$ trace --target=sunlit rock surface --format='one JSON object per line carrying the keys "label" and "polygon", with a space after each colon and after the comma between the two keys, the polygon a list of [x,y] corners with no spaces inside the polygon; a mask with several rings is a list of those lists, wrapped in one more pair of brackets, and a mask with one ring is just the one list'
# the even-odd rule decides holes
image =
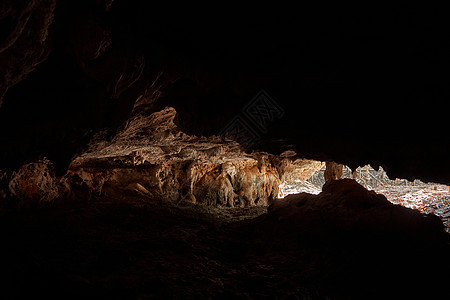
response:
{"label": "sunlit rock surface", "polygon": [[284,182],[280,185],[279,190],[278,198],[283,198],[289,195],[303,193],[301,192],[312,194],[318,194],[323,190],[317,186],[307,181],[297,180],[296,181],[290,184],[286,182]]}
{"label": "sunlit rock surface", "polygon": [[297,180],[303,181],[311,177],[314,173],[322,168],[326,164],[322,162],[306,159],[300,159],[296,158],[296,153],[292,151],[286,151],[279,156],[282,157],[277,160],[277,169],[280,175],[280,179],[282,182],[293,183]]}
{"label": "sunlit rock surface", "polygon": [[390,202],[404,206],[409,208],[418,210],[425,214],[433,214],[439,217],[443,222],[446,228],[446,231],[450,233],[450,194],[449,187],[447,186],[436,184],[412,184],[410,183],[406,185],[398,184],[400,185],[391,185],[381,186],[374,190],[377,192],[385,195]]}

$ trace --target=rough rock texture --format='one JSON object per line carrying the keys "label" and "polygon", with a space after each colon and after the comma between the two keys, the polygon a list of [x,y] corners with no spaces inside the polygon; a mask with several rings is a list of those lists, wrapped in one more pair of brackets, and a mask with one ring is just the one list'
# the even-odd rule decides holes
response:
{"label": "rough rock texture", "polygon": [[183,201],[223,206],[241,206],[266,205],[277,197],[280,182],[307,178],[324,164],[320,162],[300,159],[293,153],[279,157],[264,153],[245,154],[235,141],[226,141],[219,137],[205,138],[185,135],[173,122],[177,112],[172,108],[166,108],[158,112],[150,114],[143,112],[137,113],[117,135],[109,142],[98,137],[91,141],[91,148],[85,153],[74,159],[65,178],[70,181],[83,182],[89,190],[100,195],[104,187],[120,187],[124,188],[137,183],[155,197],[173,201]]}
{"label": "rough rock texture", "polygon": [[291,151],[286,151],[280,155],[279,159],[274,159],[272,160],[275,164],[279,174],[282,182],[292,183],[296,180],[301,180],[303,181],[311,177],[315,172],[319,170],[323,167],[325,163],[323,162],[306,159],[302,159],[296,158],[297,156],[295,152]]}
{"label": "rough rock texture", "polygon": [[13,173],[9,182],[9,189],[12,196],[19,200],[18,206],[29,206],[33,204],[38,204],[44,202],[50,202],[59,196],[59,180],[55,175],[52,163],[45,159],[38,162],[23,165],[18,171]]}
{"label": "rough rock texture", "polygon": [[326,162],[326,168],[324,172],[324,178],[325,182],[330,182],[341,178],[343,173],[343,165],[335,163],[336,162]]}

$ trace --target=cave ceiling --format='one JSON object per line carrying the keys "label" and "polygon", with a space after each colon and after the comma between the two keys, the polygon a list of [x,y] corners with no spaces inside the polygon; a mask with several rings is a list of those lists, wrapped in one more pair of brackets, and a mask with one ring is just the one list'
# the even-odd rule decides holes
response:
{"label": "cave ceiling", "polygon": [[[448,19],[442,11],[408,8],[398,10],[333,7],[271,7],[260,4],[249,9],[229,4],[218,7],[201,7],[186,3],[184,7],[146,1],[99,0],[99,1],[26,0],[2,2],[0,6],[0,104],[1,169],[12,170],[38,157],[48,157],[62,175],[76,156],[87,150],[90,139],[102,130],[111,138],[123,129],[131,118],[144,111],[148,114],[172,107],[176,110],[175,124],[186,134],[206,137],[221,134],[233,120],[242,118],[254,128],[250,130],[256,138],[246,144],[246,152],[263,151],[277,155],[289,150],[295,151],[299,157],[335,161],[354,167],[367,164],[383,167],[391,177],[414,178],[445,183],[450,182],[450,166],[446,101],[449,94],[449,55]],[[262,90],[267,95],[272,112],[265,110],[266,119],[260,127],[249,120],[249,105],[256,105],[255,98]]]}

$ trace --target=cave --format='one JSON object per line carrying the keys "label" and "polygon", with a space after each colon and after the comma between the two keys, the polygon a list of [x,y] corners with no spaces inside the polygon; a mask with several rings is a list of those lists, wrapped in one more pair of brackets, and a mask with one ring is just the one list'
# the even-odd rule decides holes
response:
{"label": "cave", "polygon": [[[423,182],[417,179],[413,181],[396,178],[391,180],[381,166],[377,171],[369,165],[359,167],[353,171],[347,166],[341,166],[343,172],[339,177],[340,179],[351,178],[367,189],[375,192],[384,195],[389,202],[405,207],[415,209],[427,214],[433,214],[439,217],[444,224],[446,232],[450,232],[450,216],[448,195],[450,191],[450,187],[442,184],[430,182]],[[313,173],[303,174],[307,176],[296,176],[282,182],[279,187],[278,195],[278,199],[282,199],[289,195],[302,193],[319,194],[322,190],[327,181],[325,177],[326,167],[324,163],[320,163],[323,167]],[[315,162],[316,164],[321,162]]]}
{"label": "cave", "polygon": [[448,137],[449,53],[448,18],[444,10],[424,7],[371,7],[302,5],[297,7],[261,3],[249,8],[231,2],[218,6],[123,0],[5,0],[0,3],[0,225],[2,240],[0,251],[0,298],[117,299],[262,299],[443,299],[447,295],[450,276],[450,143]]}

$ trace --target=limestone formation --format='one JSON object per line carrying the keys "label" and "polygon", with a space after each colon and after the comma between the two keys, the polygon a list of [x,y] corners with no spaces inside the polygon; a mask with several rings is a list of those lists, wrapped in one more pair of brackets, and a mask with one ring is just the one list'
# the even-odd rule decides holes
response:
{"label": "limestone formation", "polygon": [[277,164],[277,169],[280,175],[280,180],[283,182],[292,183],[296,180],[301,180],[303,181],[311,177],[314,173],[322,168],[324,164],[323,162],[307,159],[301,159],[294,157],[285,157],[281,159],[277,159],[276,166]]}
{"label": "limestone formation", "polygon": [[138,185],[146,189],[152,197],[177,202],[182,201],[217,206],[242,206],[267,205],[277,198],[279,185],[284,181],[305,180],[324,164],[313,160],[298,159],[295,154],[289,157],[282,157],[260,152],[245,153],[235,141],[223,141],[220,137],[206,138],[186,135],[173,123],[177,111],[168,107],[152,114],[137,113],[117,135],[110,142],[100,141],[97,137],[89,150],[73,160],[65,177],[77,186],[83,185],[93,193],[99,195],[113,188],[125,188]]}
{"label": "limestone formation", "polygon": [[326,168],[324,174],[325,182],[331,182],[329,181],[340,179],[343,173],[343,166],[344,165],[333,162],[328,162],[327,160],[326,164]]}

